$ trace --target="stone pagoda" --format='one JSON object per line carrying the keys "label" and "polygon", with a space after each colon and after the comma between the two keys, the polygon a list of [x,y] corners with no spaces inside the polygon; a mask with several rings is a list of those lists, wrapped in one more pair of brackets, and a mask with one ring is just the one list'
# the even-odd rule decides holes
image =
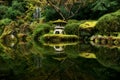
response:
{"label": "stone pagoda", "polygon": [[54,23],[56,25],[53,33],[56,34],[64,34],[65,33],[64,30],[64,26],[65,26],[67,22],[63,20],[57,19],[59,20],[53,21],[53,25]]}

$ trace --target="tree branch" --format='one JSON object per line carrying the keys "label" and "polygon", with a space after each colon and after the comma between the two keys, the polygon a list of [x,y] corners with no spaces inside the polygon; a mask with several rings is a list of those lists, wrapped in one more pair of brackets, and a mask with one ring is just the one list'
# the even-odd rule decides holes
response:
{"label": "tree branch", "polygon": [[64,19],[62,20],[66,20],[60,9],[61,8],[59,8],[53,4],[50,0],[46,0],[48,4],[50,4],[56,11],[56,12],[60,13],[58,14]]}

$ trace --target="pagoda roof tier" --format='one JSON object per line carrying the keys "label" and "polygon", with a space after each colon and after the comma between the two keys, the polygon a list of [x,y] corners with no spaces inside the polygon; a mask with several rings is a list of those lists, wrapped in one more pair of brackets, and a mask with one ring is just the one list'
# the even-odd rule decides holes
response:
{"label": "pagoda roof tier", "polygon": [[63,20],[59,19],[54,21],[53,20],[53,24],[66,24],[67,22]]}

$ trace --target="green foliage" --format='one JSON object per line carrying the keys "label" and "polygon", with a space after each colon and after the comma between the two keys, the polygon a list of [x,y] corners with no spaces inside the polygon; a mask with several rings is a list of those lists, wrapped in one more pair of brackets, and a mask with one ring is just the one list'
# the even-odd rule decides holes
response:
{"label": "green foliage", "polygon": [[12,4],[12,8],[16,10],[18,10],[22,12],[26,11],[25,10],[25,6],[24,2],[13,1]]}
{"label": "green foliage", "polygon": [[0,19],[9,18],[13,20],[14,20],[17,18],[15,17],[22,16],[28,8],[25,6],[27,6],[27,2],[23,0],[10,0],[5,2],[9,4],[3,5],[5,4],[0,5]]}
{"label": "green foliage", "polygon": [[11,7],[9,8],[8,9],[5,14],[4,17],[7,18],[14,19],[12,20],[16,19],[16,17],[21,15],[22,14],[19,10],[15,10]]}
{"label": "green foliage", "polygon": [[60,15],[52,8],[48,6],[44,9],[46,10],[43,12],[44,17],[45,15],[45,20],[47,21],[60,19]]}
{"label": "green foliage", "polygon": [[4,26],[8,25],[11,21],[11,19],[6,18],[1,20],[0,21],[0,34],[1,34],[4,28]]}
{"label": "green foliage", "polygon": [[1,5],[0,8],[0,19],[2,19],[8,9],[8,7],[6,6]]}
{"label": "green foliage", "polygon": [[67,9],[63,6],[60,6],[60,9],[62,13],[65,17],[69,17],[69,12],[65,10]]}
{"label": "green foliage", "polygon": [[43,34],[48,33],[49,33],[50,29],[50,25],[46,24],[38,24],[33,33],[34,40],[36,40],[37,41],[39,37],[41,37]]}
{"label": "green foliage", "polygon": [[84,21],[84,22],[80,24],[79,29],[79,36],[83,39],[89,39],[89,37],[91,37],[96,31],[94,28],[97,22],[98,21],[90,20],[86,20],[88,21]]}
{"label": "green foliage", "polygon": [[74,23],[78,23],[82,22],[74,19],[71,19],[66,22],[69,24]]}
{"label": "green foliage", "polygon": [[[86,16],[90,19],[97,19],[105,14],[116,11],[116,10],[120,9],[119,1],[115,0],[97,0],[95,1],[86,8],[85,10],[88,10],[86,11],[88,16]],[[96,16],[96,14],[97,14],[97,15]]]}
{"label": "green foliage", "polygon": [[100,11],[104,11],[105,9],[105,11],[109,9],[108,8],[112,7],[117,5],[117,2],[116,1],[106,0],[95,0],[97,1],[92,4],[93,8],[91,8],[95,11],[98,11],[96,10]]}
{"label": "green foliage", "polygon": [[11,21],[11,19],[6,18],[1,20],[0,21],[0,27],[3,26],[8,25]]}
{"label": "green foliage", "polygon": [[80,38],[86,40],[84,39],[89,39],[89,37],[93,35],[95,32],[94,26],[95,26],[97,21],[89,20],[84,20],[80,21],[74,20],[69,20],[67,25],[65,26],[65,30],[66,34],[71,34],[78,35]]}
{"label": "green foliage", "polygon": [[118,10],[118,11],[113,13],[107,14],[103,16],[99,19],[97,24],[96,24],[95,28],[99,30],[97,31],[102,34],[110,34],[112,32],[119,32],[120,30],[120,10]]}
{"label": "green foliage", "polygon": [[81,23],[70,23],[72,24],[68,24],[65,26],[65,30],[66,34],[71,34],[78,35],[79,24]]}

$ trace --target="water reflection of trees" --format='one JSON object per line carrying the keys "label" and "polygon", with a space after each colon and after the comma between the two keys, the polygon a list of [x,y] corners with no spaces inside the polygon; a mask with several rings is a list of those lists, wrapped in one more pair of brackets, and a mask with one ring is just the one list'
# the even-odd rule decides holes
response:
{"label": "water reflection of trees", "polygon": [[105,66],[108,67],[115,69],[119,71],[120,71],[120,49],[116,48],[111,49],[106,47],[100,47],[96,49],[99,51],[97,51],[95,55],[96,55],[98,61]]}
{"label": "water reflection of trees", "polygon": [[[112,69],[102,66],[97,60],[93,59],[87,59],[83,57],[81,57],[78,55],[82,52],[88,52],[88,53],[92,52],[96,52],[97,59],[102,62],[103,59],[104,62],[104,60],[103,56],[109,49],[106,49],[107,51],[104,51],[104,49],[100,48],[99,49],[95,48],[90,45],[82,44],[78,44],[74,46],[71,45],[67,46],[64,47],[64,53],[56,54],[54,48],[49,46],[37,45],[33,43],[30,43],[26,44],[19,44],[14,47],[10,52],[8,48],[7,53],[9,54],[13,54],[14,56],[13,58],[6,55],[6,52],[3,47],[0,47],[0,52],[1,50],[0,57],[0,64],[4,64],[2,65],[0,65],[0,74],[3,76],[0,76],[0,78],[11,80],[52,80],[105,80],[116,79],[118,76],[118,72]],[[114,52],[117,50],[115,49],[116,50],[114,50],[110,52]],[[115,57],[117,57],[117,52]],[[104,55],[107,56],[107,55],[108,54]],[[116,61],[118,60],[116,59],[115,59]],[[117,64],[119,63],[114,63]],[[101,57],[102,59],[101,61]],[[109,67],[108,65],[107,67]],[[94,50],[95,49],[97,50]],[[107,62],[106,63],[107,65]]]}
{"label": "water reflection of trees", "polygon": [[[40,80],[105,80],[116,79],[114,78],[118,77],[117,72],[114,71],[114,70],[106,68],[101,65],[96,61],[92,59],[93,60],[89,60],[84,58],[79,58],[81,57],[74,59],[67,59],[61,62],[59,62],[51,58],[51,56],[47,56],[47,58],[43,60],[43,67],[36,70],[35,68],[31,73],[30,73],[24,76],[23,80],[35,80],[33,79]],[[40,74],[35,74],[38,73]],[[32,74],[32,78],[31,76]]]}

